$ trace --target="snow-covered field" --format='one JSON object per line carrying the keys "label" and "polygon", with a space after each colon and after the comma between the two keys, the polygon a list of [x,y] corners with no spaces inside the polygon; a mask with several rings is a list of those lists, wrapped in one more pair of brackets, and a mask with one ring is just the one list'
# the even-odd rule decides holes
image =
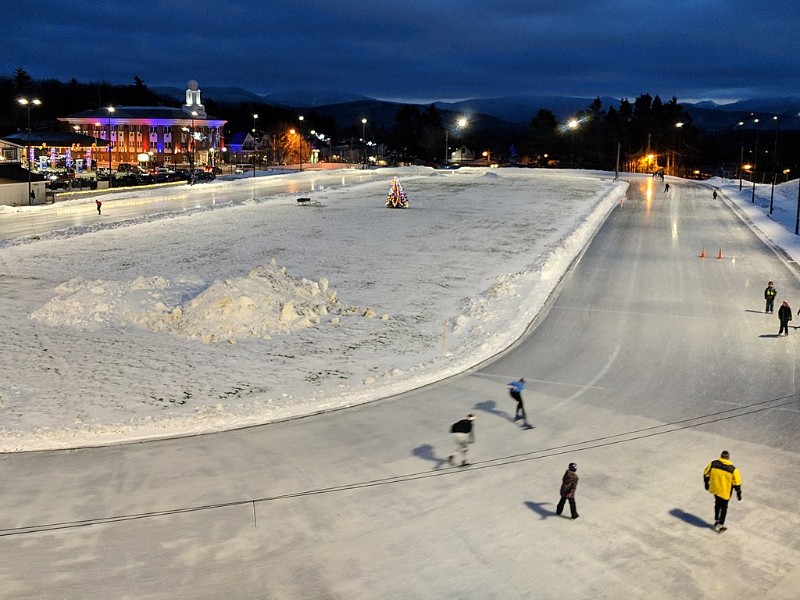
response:
{"label": "snow-covered field", "polygon": [[[215,431],[267,422],[365,402],[416,387],[466,369],[508,347],[524,332],[566,269],[628,187],[608,173],[466,168],[451,172],[409,168],[385,170],[385,180],[311,192],[312,206],[297,206],[295,194],[251,199],[238,206],[170,215],[125,227],[103,225],[102,219],[65,235],[49,235],[0,248],[4,350],[0,365],[0,448],[3,452],[88,445]],[[737,182],[712,180],[726,198],[736,202],[761,232],[791,253],[798,253],[793,229],[797,182],[777,186],[773,219],[765,216],[770,186],[759,186],[757,204],[751,204],[749,187],[739,192]],[[406,211],[384,208],[391,177],[398,175],[412,205]],[[70,204],[94,204],[89,198],[18,210],[54,210]],[[107,196],[102,209],[113,214],[115,196]],[[308,172],[273,176],[308,179]]]}

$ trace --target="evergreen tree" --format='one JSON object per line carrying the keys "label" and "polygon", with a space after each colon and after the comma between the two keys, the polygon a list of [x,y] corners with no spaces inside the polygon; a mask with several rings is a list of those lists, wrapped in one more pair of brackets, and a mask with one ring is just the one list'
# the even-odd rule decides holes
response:
{"label": "evergreen tree", "polygon": [[397,177],[393,177],[388,195],[387,196],[386,203],[386,207],[393,208],[408,208],[409,202],[407,197]]}

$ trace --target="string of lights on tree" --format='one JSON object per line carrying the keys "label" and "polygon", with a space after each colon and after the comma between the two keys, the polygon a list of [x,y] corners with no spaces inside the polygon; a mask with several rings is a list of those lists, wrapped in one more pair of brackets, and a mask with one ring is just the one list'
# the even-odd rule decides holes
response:
{"label": "string of lights on tree", "polygon": [[386,201],[386,207],[391,208],[409,208],[409,201],[397,177],[393,177],[390,189]]}

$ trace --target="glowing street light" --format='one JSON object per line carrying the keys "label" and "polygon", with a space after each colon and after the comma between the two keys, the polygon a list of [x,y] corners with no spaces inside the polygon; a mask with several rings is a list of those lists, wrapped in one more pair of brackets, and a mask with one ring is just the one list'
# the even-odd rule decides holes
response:
{"label": "glowing street light", "polygon": [[112,166],[112,157],[111,153],[112,149],[111,138],[111,129],[112,115],[115,111],[115,109],[112,105],[106,108],[108,112],[108,143],[107,147],[108,151],[108,174],[109,188],[113,187]]}
{"label": "glowing street light", "polygon": [[739,186],[739,190],[742,191],[742,174],[744,159],[743,161],[744,147],[744,121],[740,121],[736,124],[741,128],[741,147],[739,169],[738,168],[740,178]]}
{"label": "glowing street light", "polygon": [[253,177],[256,178],[256,131],[257,133],[256,126],[256,120],[260,117],[256,112],[253,116],[253,130],[252,128],[253,136]]}
{"label": "glowing street light", "polygon": [[[675,123],[675,127],[678,131],[678,147],[680,150],[681,144],[681,134],[684,123],[679,121],[679,122]],[[677,174],[676,163],[676,152],[677,151],[673,150],[673,175]],[[677,156],[682,156],[682,152],[677,152]],[[674,144],[674,136],[673,138],[673,146]]]}
{"label": "glowing street light", "polygon": [[[298,135],[299,139],[298,144],[299,152],[298,150],[299,162],[299,169],[302,173],[303,167],[303,161],[302,150],[303,152],[302,143],[303,139],[302,134],[298,127]],[[304,121],[304,117],[305,116],[301,115],[297,117],[300,122]]]}
{"label": "glowing street light", "polygon": [[27,152],[26,161],[28,169],[28,191],[29,205],[31,205],[34,197],[31,187],[31,168],[32,168],[30,156],[31,152],[30,141],[31,128],[30,113],[32,106],[41,106],[41,101],[35,98],[30,100],[26,98],[19,98],[18,100],[19,104],[25,106],[27,110]]}
{"label": "glowing street light", "polygon": [[571,132],[571,168],[574,168],[575,164],[574,159],[574,150],[575,132],[578,128],[580,124],[580,121],[576,119],[572,119],[566,124]]}
{"label": "glowing street light", "polygon": [[778,117],[773,115],[773,120],[775,127],[774,149],[773,154],[773,169],[771,191],[769,212],[770,216],[773,212],[774,191],[777,175],[776,169],[777,167],[776,161],[777,159],[777,148],[778,126],[777,128]]}
{"label": "glowing street light", "polygon": [[[446,169],[449,163],[449,131],[447,127],[445,127],[445,156],[444,165]],[[465,128],[468,124],[468,118],[461,116],[456,121],[456,126],[460,129]]]}
{"label": "glowing street light", "polygon": [[757,127],[759,120],[758,118],[753,118],[754,128],[756,132],[755,147],[753,159],[753,168],[751,177],[752,181],[752,194],[751,203],[755,203],[755,194],[756,182],[755,180],[757,164],[758,140],[758,135],[759,131]]}

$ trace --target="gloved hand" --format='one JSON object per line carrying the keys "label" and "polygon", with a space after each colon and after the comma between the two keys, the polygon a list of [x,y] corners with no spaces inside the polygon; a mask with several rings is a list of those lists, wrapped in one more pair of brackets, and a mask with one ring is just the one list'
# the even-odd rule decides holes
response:
{"label": "gloved hand", "polygon": [[706,481],[704,483],[705,490],[708,491],[709,489],[709,483],[710,482]]}
{"label": "gloved hand", "polygon": [[741,501],[742,499],[742,492],[737,490],[737,501]]}

